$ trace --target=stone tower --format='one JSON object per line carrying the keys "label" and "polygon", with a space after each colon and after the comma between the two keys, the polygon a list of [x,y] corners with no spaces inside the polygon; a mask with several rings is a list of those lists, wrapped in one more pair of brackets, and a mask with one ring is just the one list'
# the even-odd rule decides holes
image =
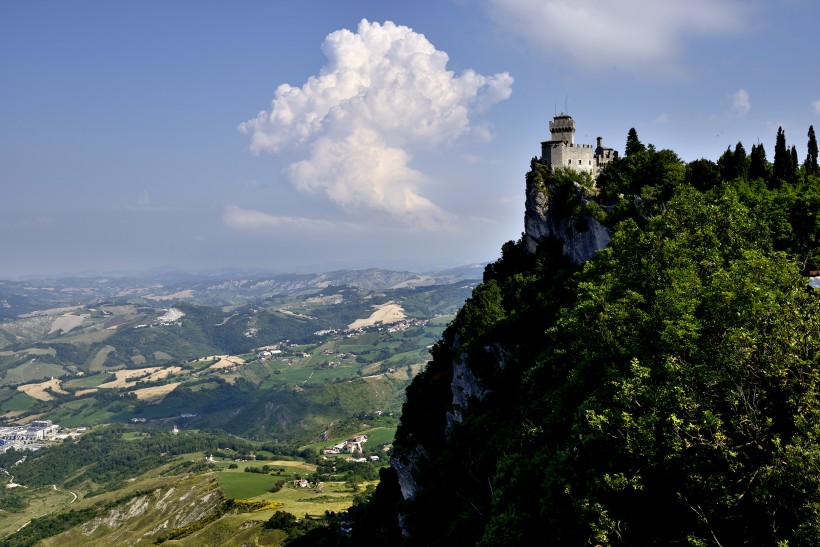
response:
{"label": "stone tower", "polygon": [[574,145],[574,136],[576,128],[575,122],[570,115],[562,114],[554,117],[553,121],[549,122],[549,127],[551,135],[551,141],[562,141],[567,144]]}

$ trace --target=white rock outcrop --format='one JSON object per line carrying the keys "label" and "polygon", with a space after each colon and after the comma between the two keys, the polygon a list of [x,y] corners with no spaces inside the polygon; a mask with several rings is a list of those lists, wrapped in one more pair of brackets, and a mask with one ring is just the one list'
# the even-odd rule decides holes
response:
{"label": "white rock outcrop", "polygon": [[[564,255],[577,265],[582,264],[588,260],[599,250],[608,246],[610,241],[609,230],[596,219],[588,216],[582,217],[586,230],[578,230],[578,219],[559,215],[551,207],[551,203],[549,189],[541,188],[534,184],[528,184],[526,191],[525,226],[525,239],[527,250],[534,254],[541,240],[547,237],[552,237],[562,242]],[[583,196],[584,190],[578,184],[575,189],[581,199],[587,199]]]}

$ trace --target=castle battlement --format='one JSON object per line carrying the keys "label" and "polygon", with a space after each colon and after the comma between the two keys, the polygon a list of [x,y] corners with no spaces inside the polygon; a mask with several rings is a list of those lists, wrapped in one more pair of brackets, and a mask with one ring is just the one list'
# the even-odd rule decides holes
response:
{"label": "castle battlement", "polygon": [[583,144],[573,144],[562,141],[542,141],[542,145],[547,145],[555,147],[560,146],[571,148],[584,148],[593,149],[593,145]]}
{"label": "castle battlement", "polygon": [[596,178],[606,165],[618,157],[618,152],[610,148],[603,147],[601,137],[597,137],[597,146],[585,144],[575,144],[574,139],[576,124],[571,116],[562,113],[549,122],[551,140],[541,142],[542,153],[541,161],[553,169],[559,167],[569,168],[579,172],[586,172]]}

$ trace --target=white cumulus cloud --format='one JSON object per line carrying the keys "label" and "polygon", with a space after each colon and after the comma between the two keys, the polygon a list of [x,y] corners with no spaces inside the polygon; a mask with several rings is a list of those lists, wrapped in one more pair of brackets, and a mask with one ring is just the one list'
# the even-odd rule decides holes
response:
{"label": "white cumulus cloud", "polygon": [[513,79],[507,72],[487,77],[469,69],[458,75],[447,69],[448,55],[434,47],[424,36],[407,27],[388,22],[381,24],[362,20],[356,32],[341,30],[331,33],[321,46],[329,62],[299,88],[284,83],[277,88],[270,109],[241,124],[238,129],[249,136],[251,151],[283,154],[291,163],[287,171],[293,185],[300,190],[325,196],[348,211],[373,210],[387,213],[403,221],[431,225],[447,221],[450,215],[422,195],[420,189],[428,181],[422,173],[409,166],[414,155],[434,151],[470,133],[484,139],[490,134],[487,126],[474,123],[475,117],[510,96]]}
{"label": "white cumulus cloud", "polygon": [[743,117],[750,111],[751,107],[750,98],[748,92],[744,89],[739,89],[730,96],[732,112],[737,115]]}
{"label": "white cumulus cloud", "polygon": [[640,71],[674,72],[679,58],[684,51],[686,39],[707,35],[723,35],[743,30],[755,4],[738,0],[666,0],[651,2],[642,0],[487,0],[494,20],[504,25],[507,31],[523,35],[543,53],[558,56],[587,69],[615,66]]}
{"label": "white cumulus cloud", "polygon": [[820,114],[820,99],[817,100],[813,101],[812,100],[811,105],[813,110],[816,114]]}

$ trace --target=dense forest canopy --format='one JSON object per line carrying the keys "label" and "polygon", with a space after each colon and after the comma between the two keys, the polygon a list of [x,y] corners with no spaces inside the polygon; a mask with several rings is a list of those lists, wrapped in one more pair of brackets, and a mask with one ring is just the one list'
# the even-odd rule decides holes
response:
{"label": "dense forest canopy", "polygon": [[[716,162],[703,159],[686,164],[672,151],[641,144],[634,129],[629,132],[626,155],[610,164],[596,181],[596,197],[589,199],[574,190],[590,184],[583,176],[560,170],[553,172],[534,159],[526,179],[550,195],[551,206],[577,218],[576,229],[584,230],[584,218],[594,217],[611,229],[612,243],[580,268],[563,258],[559,242],[543,241],[535,255],[527,252],[523,241],[505,243],[501,259],[487,267],[484,279],[432,352],[433,360],[409,388],[396,443],[394,463],[412,468],[413,494],[401,496],[396,471],[388,471],[369,505],[355,508],[354,540],[361,544],[456,545],[820,545],[820,392],[818,292],[809,288],[805,274],[820,269],[820,186],[814,130],[810,127],[806,159],[799,163],[795,147],[788,148],[780,128],[773,163],[769,163],[762,145],[730,147]],[[454,419],[454,380],[465,366],[483,388]]]}

